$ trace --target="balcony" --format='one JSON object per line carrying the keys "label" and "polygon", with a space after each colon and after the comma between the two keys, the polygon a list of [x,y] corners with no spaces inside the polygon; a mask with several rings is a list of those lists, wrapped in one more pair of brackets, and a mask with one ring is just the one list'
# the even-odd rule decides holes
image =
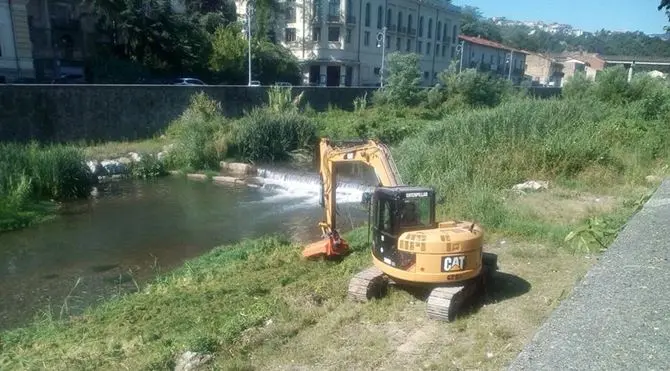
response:
{"label": "balcony", "polygon": [[346,17],[346,21],[347,25],[355,25],[356,23],[356,17],[354,16],[349,15]]}
{"label": "balcony", "polygon": [[409,28],[408,31],[408,35],[414,37],[412,36],[416,36],[416,29],[414,28]]}
{"label": "balcony", "polygon": [[399,33],[406,34],[407,32],[407,27],[399,27]]}
{"label": "balcony", "polygon": [[389,24],[391,25],[387,25],[387,31],[392,32],[396,32],[397,30],[397,26],[394,24]]}
{"label": "balcony", "polygon": [[321,15],[313,15],[310,21],[313,24],[321,24],[323,21],[324,17]]}
{"label": "balcony", "polygon": [[328,14],[326,19],[328,23],[343,23],[343,18],[344,18],[342,14]]}

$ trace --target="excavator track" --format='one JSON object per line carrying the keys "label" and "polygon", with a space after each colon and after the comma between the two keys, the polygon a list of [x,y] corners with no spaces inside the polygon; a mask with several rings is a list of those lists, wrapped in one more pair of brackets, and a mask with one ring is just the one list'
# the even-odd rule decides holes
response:
{"label": "excavator track", "polygon": [[388,285],[388,280],[383,272],[378,268],[373,266],[362,271],[355,275],[350,281],[348,289],[348,297],[352,300],[358,302],[366,302],[374,299],[383,297],[386,293]]}
{"label": "excavator track", "polygon": [[479,276],[461,285],[445,287],[438,287],[433,289],[428,297],[426,311],[428,317],[433,319],[450,322],[454,320],[462,308],[464,303],[477,294],[485,291],[497,268],[497,255],[485,253],[482,262],[483,263],[482,270]]}

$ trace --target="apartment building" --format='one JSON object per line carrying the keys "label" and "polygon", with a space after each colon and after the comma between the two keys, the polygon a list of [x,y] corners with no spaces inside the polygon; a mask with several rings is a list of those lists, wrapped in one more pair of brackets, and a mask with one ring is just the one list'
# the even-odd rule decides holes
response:
{"label": "apartment building", "polygon": [[535,53],[531,53],[526,56],[526,69],[525,74],[531,78],[534,83],[545,86],[561,87],[564,74],[563,69],[563,64],[559,62],[554,58],[547,55]]}
{"label": "apartment building", "polygon": [[[382,66],[382,51],[386,56],[393,52],[420,54],[420,65],[424,85],[433,85],[437,80],[437,74],[447,68],[456,53],[457,38],[459,31],[460,9],[443,0],[284,0],[285,16],[276,33],[280,36],[280,42],[296,56],[302,65],[304,84],[327,86],[379,86]],[[246,1],[240,0],[237,4],[238,12],[242,18],[246,10]]]}
{"label": "apartment building", "polygon": [[462,60],[458,63],[462,63],[462,68],[475,68],[481,71],[489,71],[502,77],[509,78],[517,85],[524,79],[526,64],[526,56],[530,53],[512,48],[496,42],[479,37],[460,35],[459,38],[462,44]]}
{"label": "apartment building", "polygon": [[29,34],[26,5],[29,0],[0,0],[0,82],[10,82],[24,78],[33,78],[35,74],[34,69],[32,55],[32,46]]}

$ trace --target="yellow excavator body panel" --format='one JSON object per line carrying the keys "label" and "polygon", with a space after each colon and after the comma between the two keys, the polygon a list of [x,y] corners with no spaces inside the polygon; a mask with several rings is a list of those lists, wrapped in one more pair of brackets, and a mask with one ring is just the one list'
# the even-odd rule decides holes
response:
{"label": "yellow excavator body panel", "polygon": [[399,236],[397,249],[401,252],[415,255],[415,263],[404,269],[394,267],[377,258],[372,254],[374,265],[394,279],[409,284],[413,283],[422,284],[445,284],[461,282],[478,276],[482,268],[483,240],[483,232],[480,226],[469,222],[440,222],[437,228],[417,231],[405,232]]}

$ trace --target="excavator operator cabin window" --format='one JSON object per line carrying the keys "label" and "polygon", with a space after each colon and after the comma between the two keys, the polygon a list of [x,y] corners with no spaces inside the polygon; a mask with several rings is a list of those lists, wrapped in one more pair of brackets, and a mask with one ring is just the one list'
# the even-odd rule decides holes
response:
{"label": "excavator operator cabin window", "polygon": [[377,205],[376,219],[376,223],[377,229],[383,232],[388,234],[392,234],[393,230],[393,223],[391,205],[390,200],[380,199]]}
{"label": "excavator operator cabin window", "polygon": [[400,216],[401,225],[406,226],[426,226],[430,225],[431,210],[430,209],[430,197],[419,197],[417,198],[407,198],[402,200]]}

